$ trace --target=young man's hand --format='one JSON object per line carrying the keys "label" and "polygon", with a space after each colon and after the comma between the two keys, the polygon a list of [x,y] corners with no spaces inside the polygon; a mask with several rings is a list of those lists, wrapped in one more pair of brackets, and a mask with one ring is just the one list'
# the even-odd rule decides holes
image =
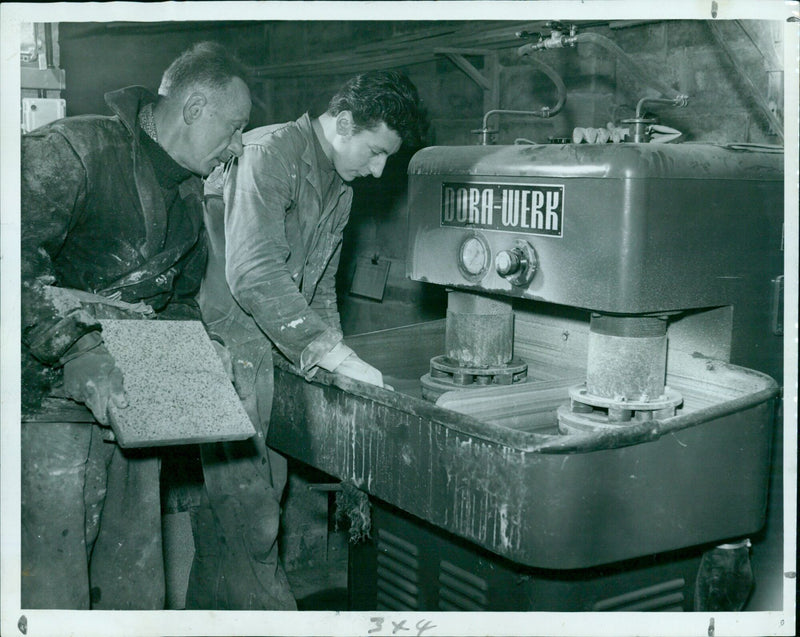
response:
{"label": "young man's hand", "polygon": [[353,352],[332,371],[357,380],[381,387],[384,387],[382,372],[362,360]]}

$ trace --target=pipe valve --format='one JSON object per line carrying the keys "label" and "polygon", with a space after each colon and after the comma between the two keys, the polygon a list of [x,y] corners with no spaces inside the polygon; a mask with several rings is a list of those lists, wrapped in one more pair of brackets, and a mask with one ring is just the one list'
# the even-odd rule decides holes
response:
{"label": "pipe valve", "polygon": [[[537,50],[569,47],[574,47],[577,41],[577,29],[576,25],[565,25],[559,22],[548,22],[545,26],[552,29],[549,37],[545,38],[540,34],[534,34],[523,31],[516,33],[517,37],[529,37],[538,35],[540,39],[536,42],[524,46],[525,53]],[[564,32],[569,31],[569,36]]]}

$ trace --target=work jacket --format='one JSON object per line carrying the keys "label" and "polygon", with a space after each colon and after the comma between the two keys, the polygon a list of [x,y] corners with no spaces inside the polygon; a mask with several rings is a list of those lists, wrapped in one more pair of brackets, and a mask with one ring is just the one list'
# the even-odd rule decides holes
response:
{"label": "work jacket", "polygon": [[23,370],[27,364],[54,365],[83,334],[101,329],[95,317],[94,304],[75,300],[64,288],[84,291],[130,303],[146,302],[161,318],[201,319],[195,297],[205,265],[206,253],[202,214],[202,187],[200,179],[192,176],[181,183],[178,192],[183,205],[173,205],[168,216],[162,192],[150,161],[141,147],[137,119],[140,108],[156,98],[142,87],[131,87],[106,94],[105,99],[114,116],[79,116],[59,120],[21,137],[21,259]]}
{"label": "work jacket", "polygon": [[337,176],[327,194],[322,192],[314,131],[309,117],[307,113],[296,121],[259,128],[245,134],[242,156],[217,169],[206,182],[206,226],[210,237],[208,266],[198,299],[210,333],[217,333],[229,347],[248,340],[270,342],[288,359],[304,372],[313,374],[315,364],[342,339],[336,299],[335,278],[341,252],[342,234],[347,222],[352,202],[352,189]]}

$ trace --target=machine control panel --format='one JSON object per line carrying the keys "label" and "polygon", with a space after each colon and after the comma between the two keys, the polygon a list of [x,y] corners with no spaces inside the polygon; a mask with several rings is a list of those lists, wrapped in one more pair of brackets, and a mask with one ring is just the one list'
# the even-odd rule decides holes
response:
{"label": "machine control panel", "polygon": [[531,282],[538,268],[538,260],[534,249],[527,240],[517,240],[506,247],[498,250],[492,260],[492,251],[489,243],[481,233],[476,232],[466,237],[460,244],[458,251],[458,266],[462,274],[471,282],[476,283],[482,280],[488,272],[493,263],[496,274],[516,286],[526,286]]}

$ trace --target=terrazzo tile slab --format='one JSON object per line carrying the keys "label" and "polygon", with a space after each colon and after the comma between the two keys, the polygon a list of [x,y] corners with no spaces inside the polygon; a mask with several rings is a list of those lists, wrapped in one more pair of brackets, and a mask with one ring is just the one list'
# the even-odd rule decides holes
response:
{"label": "terrazzo tile slab", "polygon": [[144,447],[245,439],[256,433],[216,352],[201,323],[197,321],[127,320],[104,320],[102,324],[104,342],[122,372],[129,405],[125,408],[110,407],[109,413],[111,426],[121,447]]}

